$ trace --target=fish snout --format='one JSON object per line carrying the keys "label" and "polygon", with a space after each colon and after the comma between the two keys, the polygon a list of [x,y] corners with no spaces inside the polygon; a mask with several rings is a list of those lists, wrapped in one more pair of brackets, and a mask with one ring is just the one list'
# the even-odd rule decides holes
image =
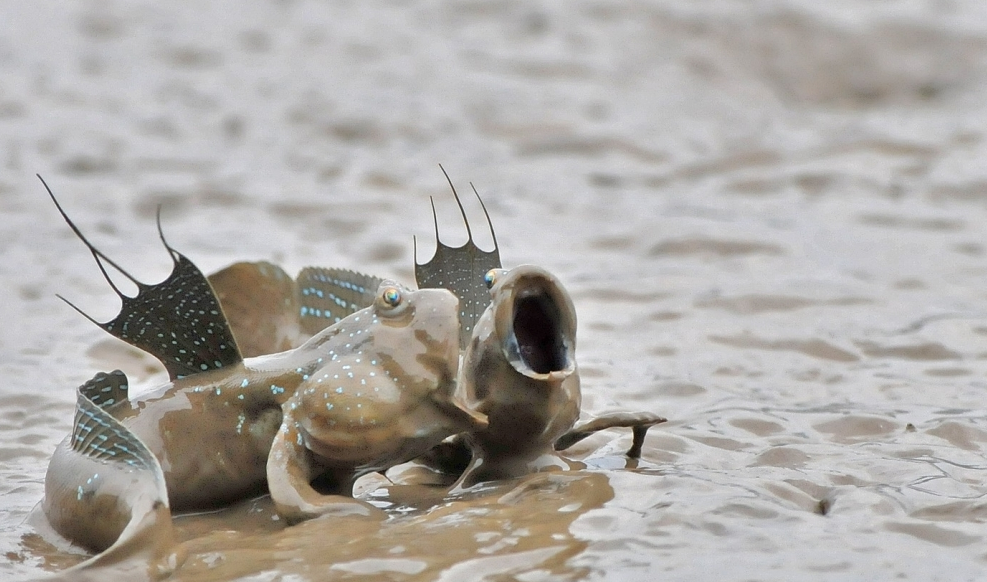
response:
{"label": "fish snout", "polygon": [[419,319],[419,326],[428,330],[432,337],[447,345],[444,356],[448,359],[458,359],[459,347],[460,319],[460,302],[456,295],[445,289],[423,289],[416,292],[419,297],[416,303],[416,312]]}
{"label": "fish snout", "polygon": [[425,370],[430,370],[435,377],[436,387],[441,393],[451,393],[459,367],[460,301],[453,293],[445,289],[428,289],[415,291],[414,339],[423,346],[413,352],[418,367]]}

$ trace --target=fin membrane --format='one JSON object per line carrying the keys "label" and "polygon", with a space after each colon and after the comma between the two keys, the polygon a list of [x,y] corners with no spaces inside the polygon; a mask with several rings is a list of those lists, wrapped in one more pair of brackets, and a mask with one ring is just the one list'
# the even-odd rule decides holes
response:
{"label": "fin membrane", "polygon": [[418,264],[416,248],[415,276],[419,288],[444,288],[453,292],[460,300],[460,322],[461,326],[460,341],[461,349],[465,349],[471,337],[474,325],[489,304],[491,299],[484,277],[489,270],[502,267],[492,223],[482,201],[474,186],[473,190],[483,209],[494,243],[493,251],[480,250],[473,241],[471,229],[461,201],[444,168],[442,170],[448,181],[460,210],[467,230],[468,241],[460,247],[451,247],[442,242],[439,235],[437,218],[433,200],[432,207],[435,226],[436,248],[434,256],[424,264]]}
{"label": "fin membrane", "polygon": [[297,347],[309,338],[351,314],[373,304],[380,278],[343,269],[308,267],[303,269],[294,280],[281,268],[268,262],[238,262],[210,275],[208,279],[218,299],[243,356],[250,357],[280,352]]}
{"label": "fin membrane", "polygon": [[118,404],[129,400],[129,388],[127,376],[121,370],[116,370],[107,374],[101,372],[81,386],[78,391],[99,408],[107,410]]}
{"label": "fin membrane", "polygon": [[78,392],[76,412],[72,434],[72,449],[88,458],[127,464],[138,469],[161,472],[158,461],[137,436],[118,421],[105,410],[107,399],[101,406],[88,395],[93,394],[108,394],[126,392],[127,378],[122,371],[117,370],[108,374],[100,373],[80,387]]}
{"label": "fin membrane", "polygon": [[297,298],[301,330],[313,335],[357,311],[373,304],[377,289],[382,279],[348,270],[313,267],[302,269],[297,278]]}
{"label": "fin membrane", "polygon": [[[49,188],[44,184],[57,208],[72,230],[89,249],[104,277],[122,301],[121,310],[117,317],[107,322],[97,322],[70,302],[66,302],[97,325],[116,337],[159,358],[173,379],[180,378],[204,371],[234,364],[242,360],[232,332],[213,291],[204,275],[189,259],[169,246],[163,235],[158,214],[158,228],[160,237],[174,264],[171,274],[162,282],[150,285],[138,281],[89,242],[65,213]],[[137,285],[138,293],[132,297],[123,294],[108,276],[104,261]]]}

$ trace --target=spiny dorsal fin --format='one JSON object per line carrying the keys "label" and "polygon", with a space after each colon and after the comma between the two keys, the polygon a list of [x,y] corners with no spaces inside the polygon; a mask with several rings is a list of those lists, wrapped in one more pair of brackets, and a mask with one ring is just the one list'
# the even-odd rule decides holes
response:
{"label": "spiny dorsal fin", "polygon": [[[117,317],[107,322],[97,322],[74,305],[60,296],[63,300],[97,325],[116,337],[151,354],[161,361],[173,379],[234,364],[242,360],[233,335],[214,293],[202,272],[186,257],[171,247],[165,239],[161,228],[159,208],[157,224],[161,241],[171,256],[174,264],[171,274],[162,282],[151,285],[140,282],[91,244],[66,214],[43,179],[39,176],[60,213],[73,231],[89,249],[105,279],[121,300],[121,310]],[[108,276],[104,262],[126,277],[138,287],[138,294],[132,297],[123,294]]]}
{"label": "spiny dorsal fin", "polygon": [[475,187],[471,186],[481,205],[494,243],[494,248],[490,251],[484,251],[478,248],[473,240],[469,222],[457,192],[444,168],[440,166],[451,188],[467,229],[468,241],[460,247],[452,247],[444,244],[439,237],[438,224],[433,200],[432,208],[435,227],[436,249],[434,256],[427,263],[418,264],[417,259],[417,243],[415,239],[415,276],[419,288],[444,288],[453,292],[460,299],[460,345],[463,350],[471,338],[473,327],[490,302],[490,294],[483,278],[489,270],[502,267],[495,235],[489,215]]}
{"label": "spiny dorsal fin", "polygon": [[127,379],[123,372],[117,370],[108,374],[100,373],[78,389],[76,413],[73,429],[72,449],[81,454],[94,459],[127,464],[138,469],[161,472],[158,461],[136,435],[124,426],[86,394],[94,392],[101,393],[102,387],[118,388],[121,384],[126,387]]}
{"label": "spiny dorsal fin", "polygon": [[300,272],[297,278],[297,288],[301,327],[304,331],[313,335],[357,311],[373,304],[378,286],[383,279],[344,269],[308,267]]}
{"label": "spiny dorsal fin", "polygon": [[129,389],[128,380],[125,374],[119,370],[108,373],[99,373],[80,387],[79,392],[100,408],[107,410],[119,404],[129,400],[128,393]]}

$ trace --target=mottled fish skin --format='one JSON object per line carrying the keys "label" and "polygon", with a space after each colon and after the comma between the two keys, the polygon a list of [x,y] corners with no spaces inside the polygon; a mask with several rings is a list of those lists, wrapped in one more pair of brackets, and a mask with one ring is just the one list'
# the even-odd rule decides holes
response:
{"label": "mottled fish skin", "polygon": [[[475,338],[474,325],[490,304],[491,296],[487,281],[487,273],[497,274],[501,266],[496,236],[485,206],[474,188],[495,245],[491,251],[480,250],[473,240],[471,227],[455,188],[449,181],[468,234],[468,241],[458,248],[442,243],[433,202],[432,208],[437,248],[435,255],[425,263],[415,263],[416,278],[420,288],[449,288],[460,298],[461,348],[465,350],[467,343]],[[599,430],[618,427],[633,428],[633,442],[627,453],[630,457],[638,457],[647,429],[666,420],[652,413],[630,413],[619,412],[605,414],[576,426],[556,439],[554,449],[560,452]],[[512,431],[496,439],[496,427],[488,429],[484,441],[511,441],[519,461],[515,472],[525,472],[533,450],[540,450],[549,458],[552,447],[545,446],[546,438],[538,428],[540,422],[551,428],[548,433],[557,433],[556,426],[571,414],[571,408],[559,407],[559,418],[549,418],[543,410],[541,420],[529,425],[528,431],[538,435],[537,442],[529,442],[527,447]],[[454,439],[441,443],[418,460],[449,475],[461,475],[474,457],[464,433]],[[363,282],[377,278],[351,271],[333,270],[337,275],[327,283],[325,276],[317,283],[320,291],[327,295],[358,286]],[[239,286],[222,281],[218,284],[220,299],[227,310],[227,296],[232,303],[240,296],[254,293],[246,284],[249,279],[241,278]],[[251,318],[264,321],[266,315],[255,312],[246,316],[233,315],[231,323],[241,344],[240,337],[253,333],[253,329],[259,327]],[[270,286],[265,281],[271,271],[261,264],[255,267],[237,264],[227,270],[239,269],[252,273],[258,289]],[[302,285],[300,274],[299,283],[285,288],[278,297],[290,311],[298,312],[298,287]],[[216,287],[218,278],[225,277],[225,270],[210,277]],[[283,311],[273,310],[268,317],[282,317]],[[508,432],[513,430],[512,424],[500,423]],[[503,452],[499,455],[509,459],[512,454]],[[370,303],[357,297],[352,301]],[[288,277],[281,271],[280,279]],[[313,269],[317,272],[329,270]]]}
{"label": "mottled fish skin", "polygon": [[295,391],[283,407],[284,420],[272,446],[267,466],[268,487],[279,513],[291,523],[329,513],[367,513],[374,510],[347,502],[354,481],[361,475],[382,470],[417,457],[450,435],[486,427],[486,418],[463,407],[453,396],[458,365],[458,299],[447,290],[433,289],[411,291],[389,280],[380,285],[374,305],[353,315],[331,329],[337,330],[333,338],[319,343],[332,354]]}
{"label": "mottled fish skin", "polygon": [[[310,468],[312,478],[349,483],[361,474],[382,469],[416,455],[452,433],[485,427],[486,418],[466,410],[454,400],[452,392],[458,364],[458,300],[447,290],[412,291],[388,281],[376,288],[374,304],[320,331],[296,349],[243,361],[212,289],[197,267],[165,244],[177,263],[171,277],[156,286],[138,283],[138,297],[124,299],[118,326],[100,325],[109,332],[155,354],[168,366],[173,380],[148,394],[130,398],[125,376],[118,372],[98,376],[81,387],[74,432],[54,454],[46,480],[44,511],[57,531],[95,550],[133,545],[129,539],[164,539],[162,522],[169,512],[210,508],[263,492],[269,475],[275,485],[286,482],[280,474],[268,474],[268,459],[275,437],[291,430],[305,432],[298,453],[316,458],[319,463]],[[104,262],[128,274],[90,244],[62,211],[67,222],[89,248],[105,277]],[[315,393],[323,381],[340,374],[348,379],[341,392]],[[379,377],[387,378],[373,395],[357,393],[366,381]],[[291,521],[311,515],[281,502]],[[94,518],[94,508],[116,507],[103,522]],[[235,357],[209,359],[226,348]],[[351,488],[329,488],[338,495],[351,495]],[[101,473],[96,468],[107,463],[116,469]],[[136,337],[156,337],[146,344],[133,341]],[[291,400],[300,388],[314,390]],[[81,505],[76,502],[92,497],[99,501]],[[128,529],[132,523],[144,523],[138,530]],[[315,503],[319,513],[328,505]]]}

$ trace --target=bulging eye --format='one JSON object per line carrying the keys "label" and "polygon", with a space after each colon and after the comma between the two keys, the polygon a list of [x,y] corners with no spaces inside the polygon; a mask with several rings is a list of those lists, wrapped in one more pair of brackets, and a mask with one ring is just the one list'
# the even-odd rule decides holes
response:
{"label": "bulging eye", "polygon": [[385,304],[393,308],[399,306],[402,300],[402,296],[400,290],[394,287],[386,287],[381,294],[381,298]]}
{"label": "bulging eye", "polygon": [[504,269],[495,268],[488,271],[484,276],[484,281],[488,289],[492,288],[496,282],[498,278],[504,271]]}
{"label": "bulging eye", "polygon": [[390,280],[386,280],[381,282],[377,289],[373,307],[376,315],[390,319],[399,317],[414,305],[414,293],[396,282]]}

